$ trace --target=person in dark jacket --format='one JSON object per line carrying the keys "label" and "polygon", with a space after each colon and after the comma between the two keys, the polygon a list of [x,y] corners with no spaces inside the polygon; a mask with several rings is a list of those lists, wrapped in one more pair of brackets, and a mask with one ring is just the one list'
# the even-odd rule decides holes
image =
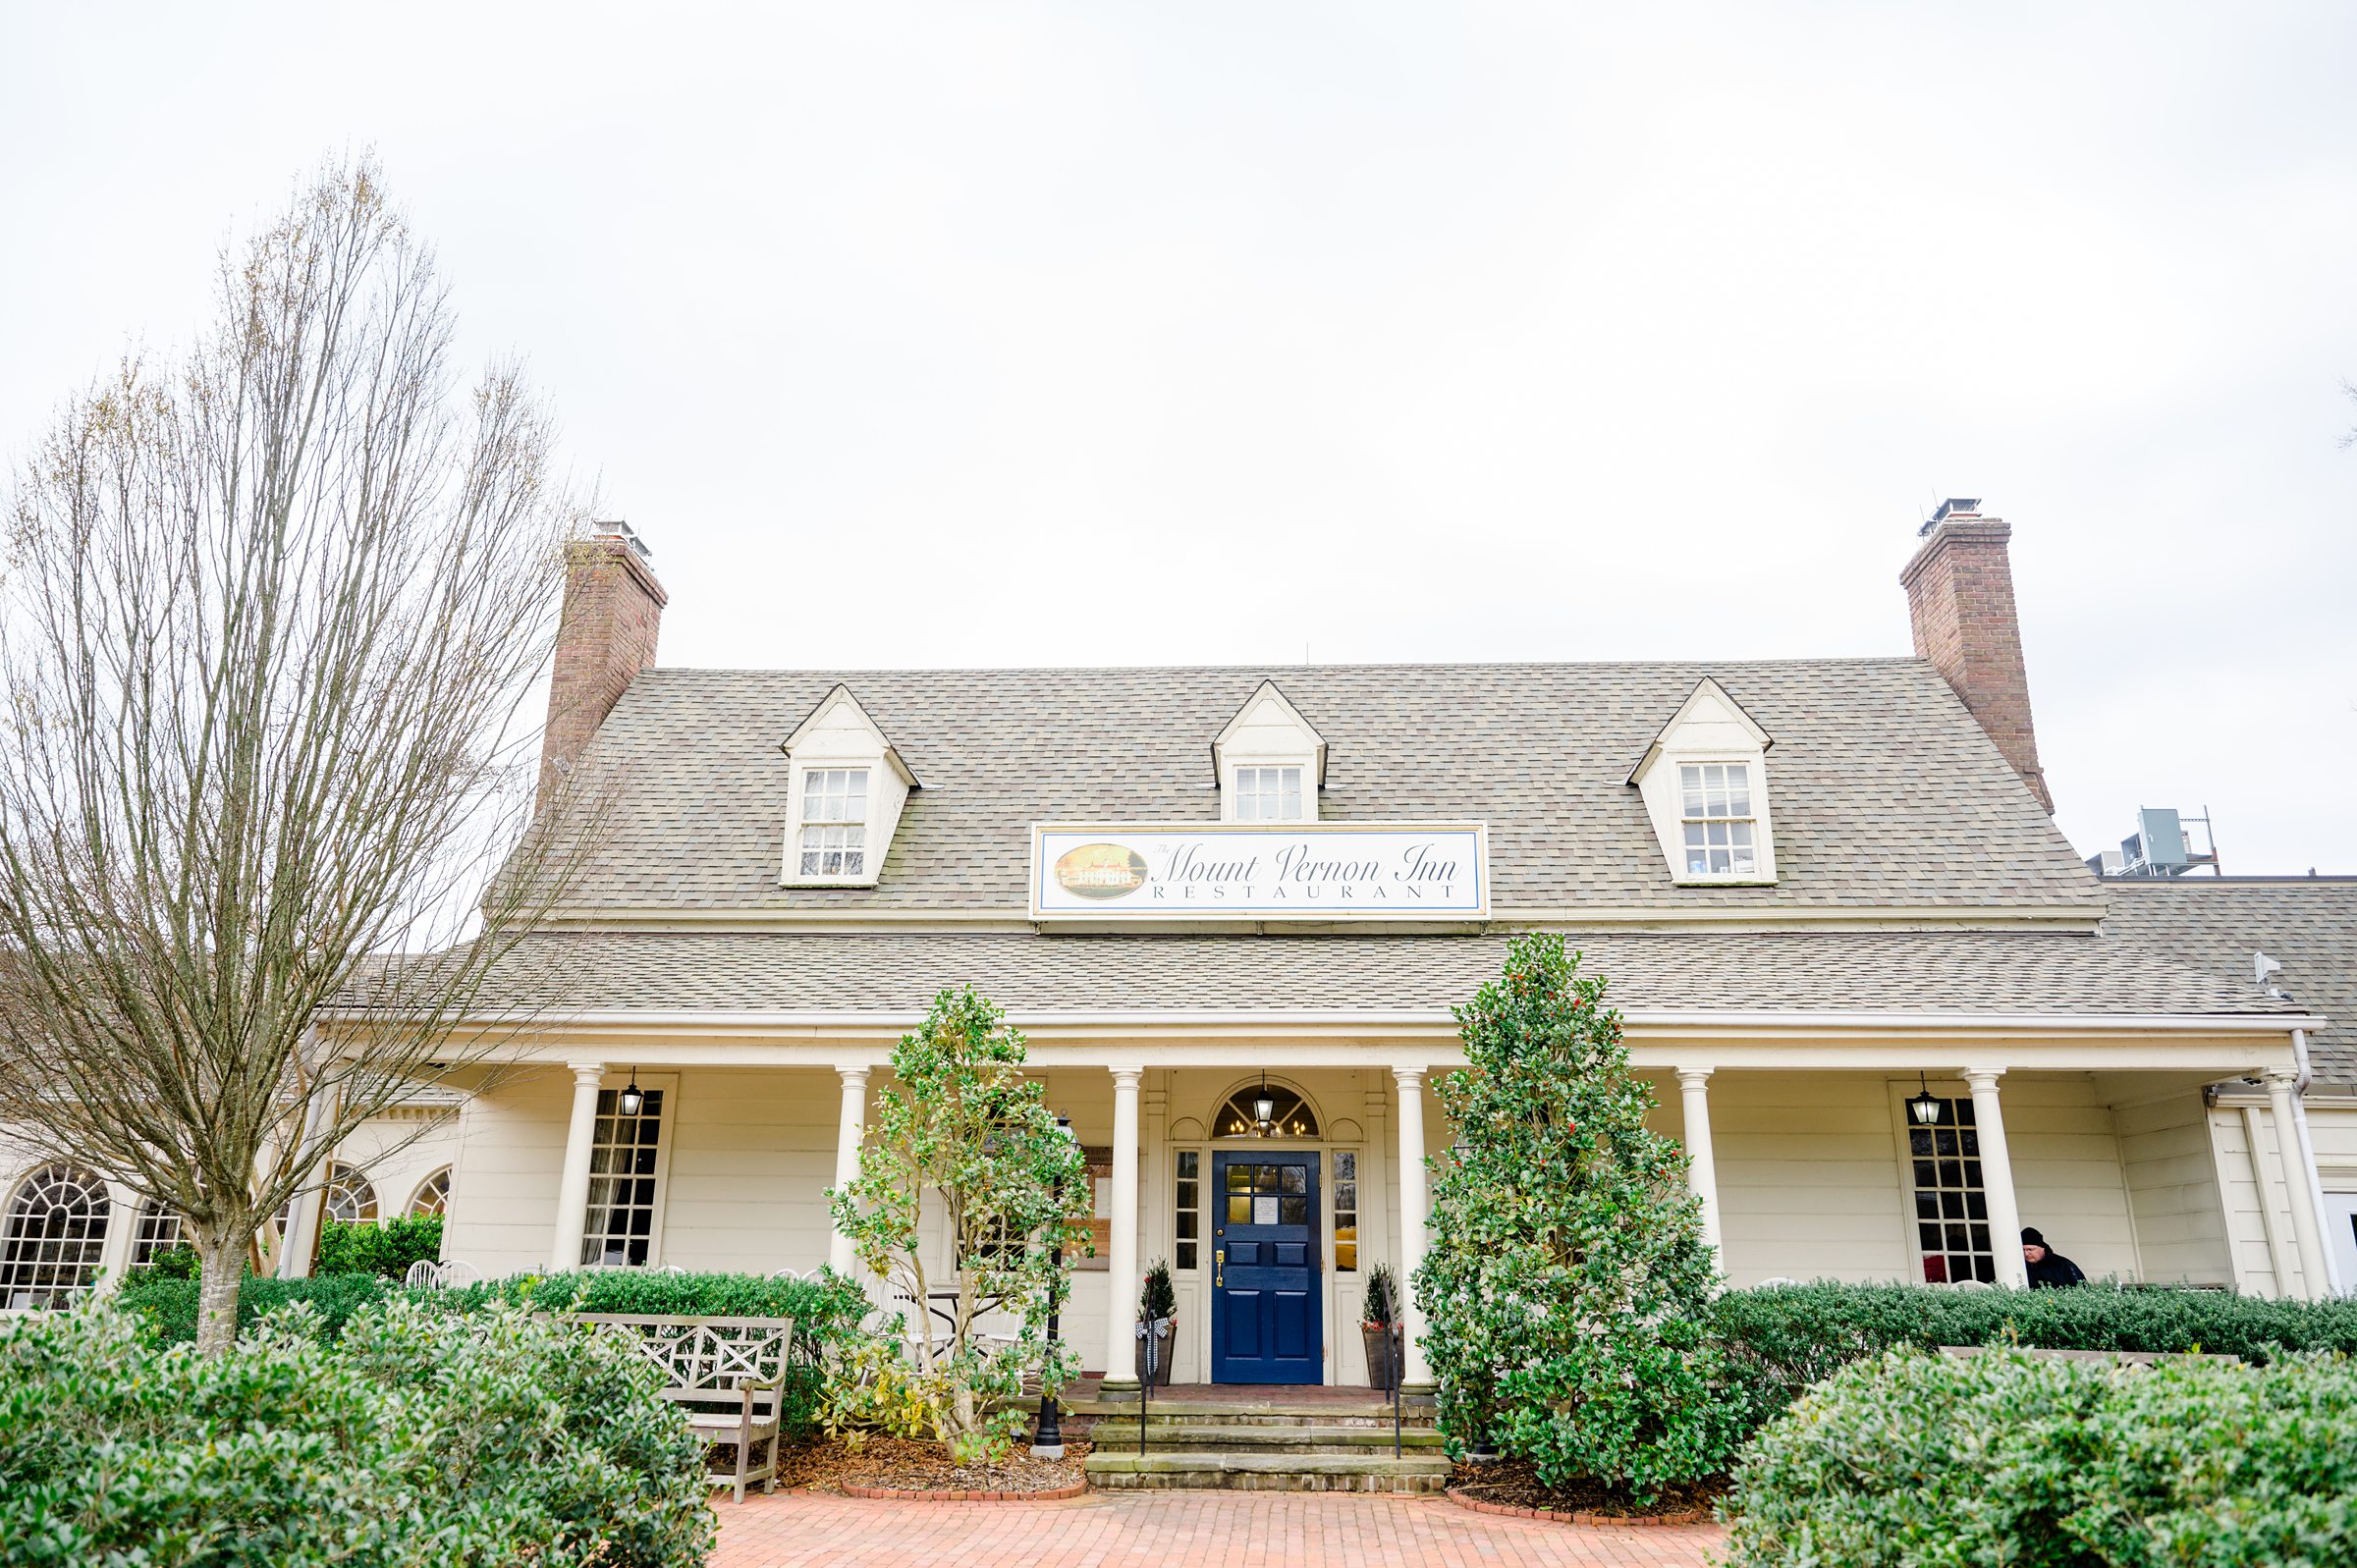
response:
{"label": "person in dark jacket", "polygon": [[2020,1235],[2031,1288],[2075,1286],[2085,1284],[2085,1275],[2075,1263],[2051,1249],[2037,1228],[2025,1228]]}

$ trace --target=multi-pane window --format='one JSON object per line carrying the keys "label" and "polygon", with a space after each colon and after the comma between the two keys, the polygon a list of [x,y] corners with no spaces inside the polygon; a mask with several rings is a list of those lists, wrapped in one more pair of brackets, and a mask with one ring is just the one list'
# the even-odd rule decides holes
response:
{"label": "multi-pane window", "polygon": [[799,875],[809,878],[857,878],[865,876],[865,834],[869,770],[865,768],[809,769],[804,776],[799,846]]}
{"label": "multi-pane window", "polygon": [[1357,1264],[1358,1191],[1355,1151],[1337,1151],[1334,1156],[1334,1209],[1335,1266],[1338,1272],[1354,1271]]}
{"label": "multi-pane window", "polygon": [[1758,869],[1756,845],[1757,822],[1753,810],[1747,763],[1683,764],[1680,769],[1685,872],[1689,875],[1730,875],[1755,873]]}
{"label": "multi-pane window", "polygon": [[154,1200],[148,1200],[141,1207],[137,1217],[130,1268],[137,1270],[151,1266],[158,1254],[175,1249],[184,1243],[184,1222],[180,1215]]}
{"label": "multi-pane window", "polygon": [[1235,819],[1239,821],[1304,821],[1302,805],[1302,770],[1299,766],[1272,767],[1243,767],[1235,770]]}
{"label": "multi-pane window", "polygon": [[1198,1151],[1187,1150],[1177,1152],[1175,1190],[1175,1241],[1176,1267],[1183,1271],[1198,1268],[1199,1251],[1201,1156]]}
{"label": "multi-pane window", "polygon": [[356,1167],[341,1163],[332,1163],[324,1192],[325,1210],[329,1218],[348,1223],[374,1221],[378,1217],[378,1204],[375,1190],[363,1172]]}
{"label": "multi-pane window", "polygon": [[8,1212],[4,1231],[0,1231],[0,1306],[17,1309],[66,1306],[88,1291],[97,1279],[112,1206],[102,1182],[92,1174],[64,1162],[38,1168],[20,1186]]}
{"label": "multi-pane window", "polygon": [[641,1267],[649,1262],[657,1198],[659,1139],[664,1093],[656,1089],[644,1089],[637,1115],[621,1114],[618,1090],[602,1089],[598,1093],[591,1153],[591,1178],[581,1256],[582,1265]]}
{"label": "multi-pane window", "polygon": [[1940,1098],[1938,1119],[1929,1125],[1910,1123],[1908,1128],[1919,1249],[1926,1282],[1995,1281],[1996,1271],[1973,1104],[1968,1098]]}
{"label": "multi-pane window", "polygon": [[1234,1224],[1305,1226],[1311,1223],[1305,1166],[1298,1164],[1246,1164],[1238,1162],[1226,1166],[1226,1223]]}
{"label": "multi-pane window", "polygon": [[444,1166],[428,1177],[417,1189],[411,1200],[409,1212],[411,1217],[439,1216],[446,1213],[452,1188],[452,1167]]}

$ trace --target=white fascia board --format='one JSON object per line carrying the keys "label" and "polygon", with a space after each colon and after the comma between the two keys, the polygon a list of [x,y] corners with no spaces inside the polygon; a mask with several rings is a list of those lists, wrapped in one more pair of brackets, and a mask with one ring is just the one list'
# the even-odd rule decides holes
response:
{"label": "white fascia board", "polygon": [[[1975,906],[1746,907],[1741,905],[1494,908],[1486,925],[1489,931],[1560,930],[1568,933],[1609,928],[1661,932],[1703,929],[1718,933],[1801,929],[1889,932],[2022,931],[2029,928],[2094,935],[2105,911],[2101,904]],[[921,908],[795,909],[775,906],[732,909],[683,909],[631,906],[556,909],[539,919],[538,929],[665,932],[725,928],[768,934],[875,932],[945,929],[1022,933],[1037,929],[1026,908],[929,909]],[[1160,933],[1192,929],[1237,936],[1245,929],[1231,923],[1193,928],[1176,922],[1153,928]],[[1292,930],[1307,922],[1272,922]]]}

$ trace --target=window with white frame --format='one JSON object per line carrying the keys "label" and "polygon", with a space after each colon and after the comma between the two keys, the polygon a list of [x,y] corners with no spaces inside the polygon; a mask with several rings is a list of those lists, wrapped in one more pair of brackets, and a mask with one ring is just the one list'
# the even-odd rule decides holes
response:
{"label": "window with white frame", "polygon": [[378,1217],[378,1201],[373,1185],[359,1168],[339,1162],[332,1163],[324,1194],[325,1213],[329,1218],[346,1223],[373,1222]]}
{"label": "window with white frame", "polygon": [[1254,766],[1235,769],[1235,821],[1302,821],[1302,768],[1295,766]]}
{"label": "window with white frame", "polygon": [[1753,808],[1749,766],[1743,762],[1681,764],[1683,857],[1687,876],[1746,875],[1758,873],[1757,823]]}
{"label": "window with white frame", "polygon": [[1177,1152],[1175,1179],[1175,1267],[1180,1270],[1194,1270],[1199,1263],[1201,1155],[1197,1150],[1184,1150]]}
{"label": "window with white frame", "polygon": [[622,1114],[619,1090],[599,1090],[592,1139],[590,1188],[581,1254],[582,1265],[639,1267],[650,1262],[657,1198],[660,1134],[664,1091],[644,1089],[636,1115]]}
{"label": "window with white frame", "polygon": [[1930,1124],[1909,1124],[1908,1136],[1919,1253],[1926,1283],[1992,1282],[1996,1276],[1994,1238],[1990,1227],[1973,1101],[1962,1097],[1938,1098],[1938,1119]]}
{"label": "window with white frame", "polygon": [[412,1197],[409,1212],[411,1217],[441,1216],[446,1213],[452,1190],[452,1167],[446,1165],[433,1173],[420,1185]]}
{"label": "window with white frame", "polygon": [[184,1223],[181,1216],[164,1205],[149,1199],[141,1207],[137,1217],[130,1267],[137,1271],[152,1266],[158,1254],[179,1248],[184,1243]]}
{"label": "window with white frame", "polygon": [[54,1163],[35,1170],[18,1187],[0,1233],[0,1307],[16,1310],[69,1306],[91,1288],[97,1280],[112,1206],[103,1183],[91,1173],[72,1164]]}
{"label": "window with white frame", "polygon": [[865,874],[868,768],[825,768],[805,771],[799,839],[799,875],[805,878],[862,878]]}

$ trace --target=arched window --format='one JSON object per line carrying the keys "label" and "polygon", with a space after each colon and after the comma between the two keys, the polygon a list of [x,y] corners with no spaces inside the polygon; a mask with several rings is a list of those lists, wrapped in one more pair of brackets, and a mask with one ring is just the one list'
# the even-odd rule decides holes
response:
{"label": "arched window", "polygon": [[97,1278],[111,1208],[103,1183],[90,1173],[61,1162],[36,1169],[21,1184],[8,1210],[4,1232],[0,1232],[0,1306],[16,1309],[64,1306],[88,1290]]}
{"label": "arched window", "polygon": [[338,1162],[331,1165],[324,1196],[327,1217],[346,1223],[373,1221],[378,1217],[378,1205],[375,1190],[362,1171],[356,1167]]}
{"label": "arched window", "polygon": [[[1262,1136],[1316,1139],[1320,1134],[1315,1114],[1299,1094],[1280,1084],[1252,1085],[1240,1090],[1228,1101],[1216,1118],[1215,1133],[1217,1137],[1255,1137]],[[1261,1100],[1267,1100],[1267,1123],[1265,1132],[1261,1122]]]}
{"label": "arched window", "polygon": [[446,1213],[452,1187],[452,1168],[445,1166],[430,1175],[418,1188],[411,1201],[409,1213],[411,1217],[438,1216]]}
{"label": "arched window", "polygon": [[140,1208],[137,1219],[130,1267],[135,1270],[149,1267],[158,1254],[182,1245],[186,1236],[181,1216],[154,1200],[147,1200]]}

